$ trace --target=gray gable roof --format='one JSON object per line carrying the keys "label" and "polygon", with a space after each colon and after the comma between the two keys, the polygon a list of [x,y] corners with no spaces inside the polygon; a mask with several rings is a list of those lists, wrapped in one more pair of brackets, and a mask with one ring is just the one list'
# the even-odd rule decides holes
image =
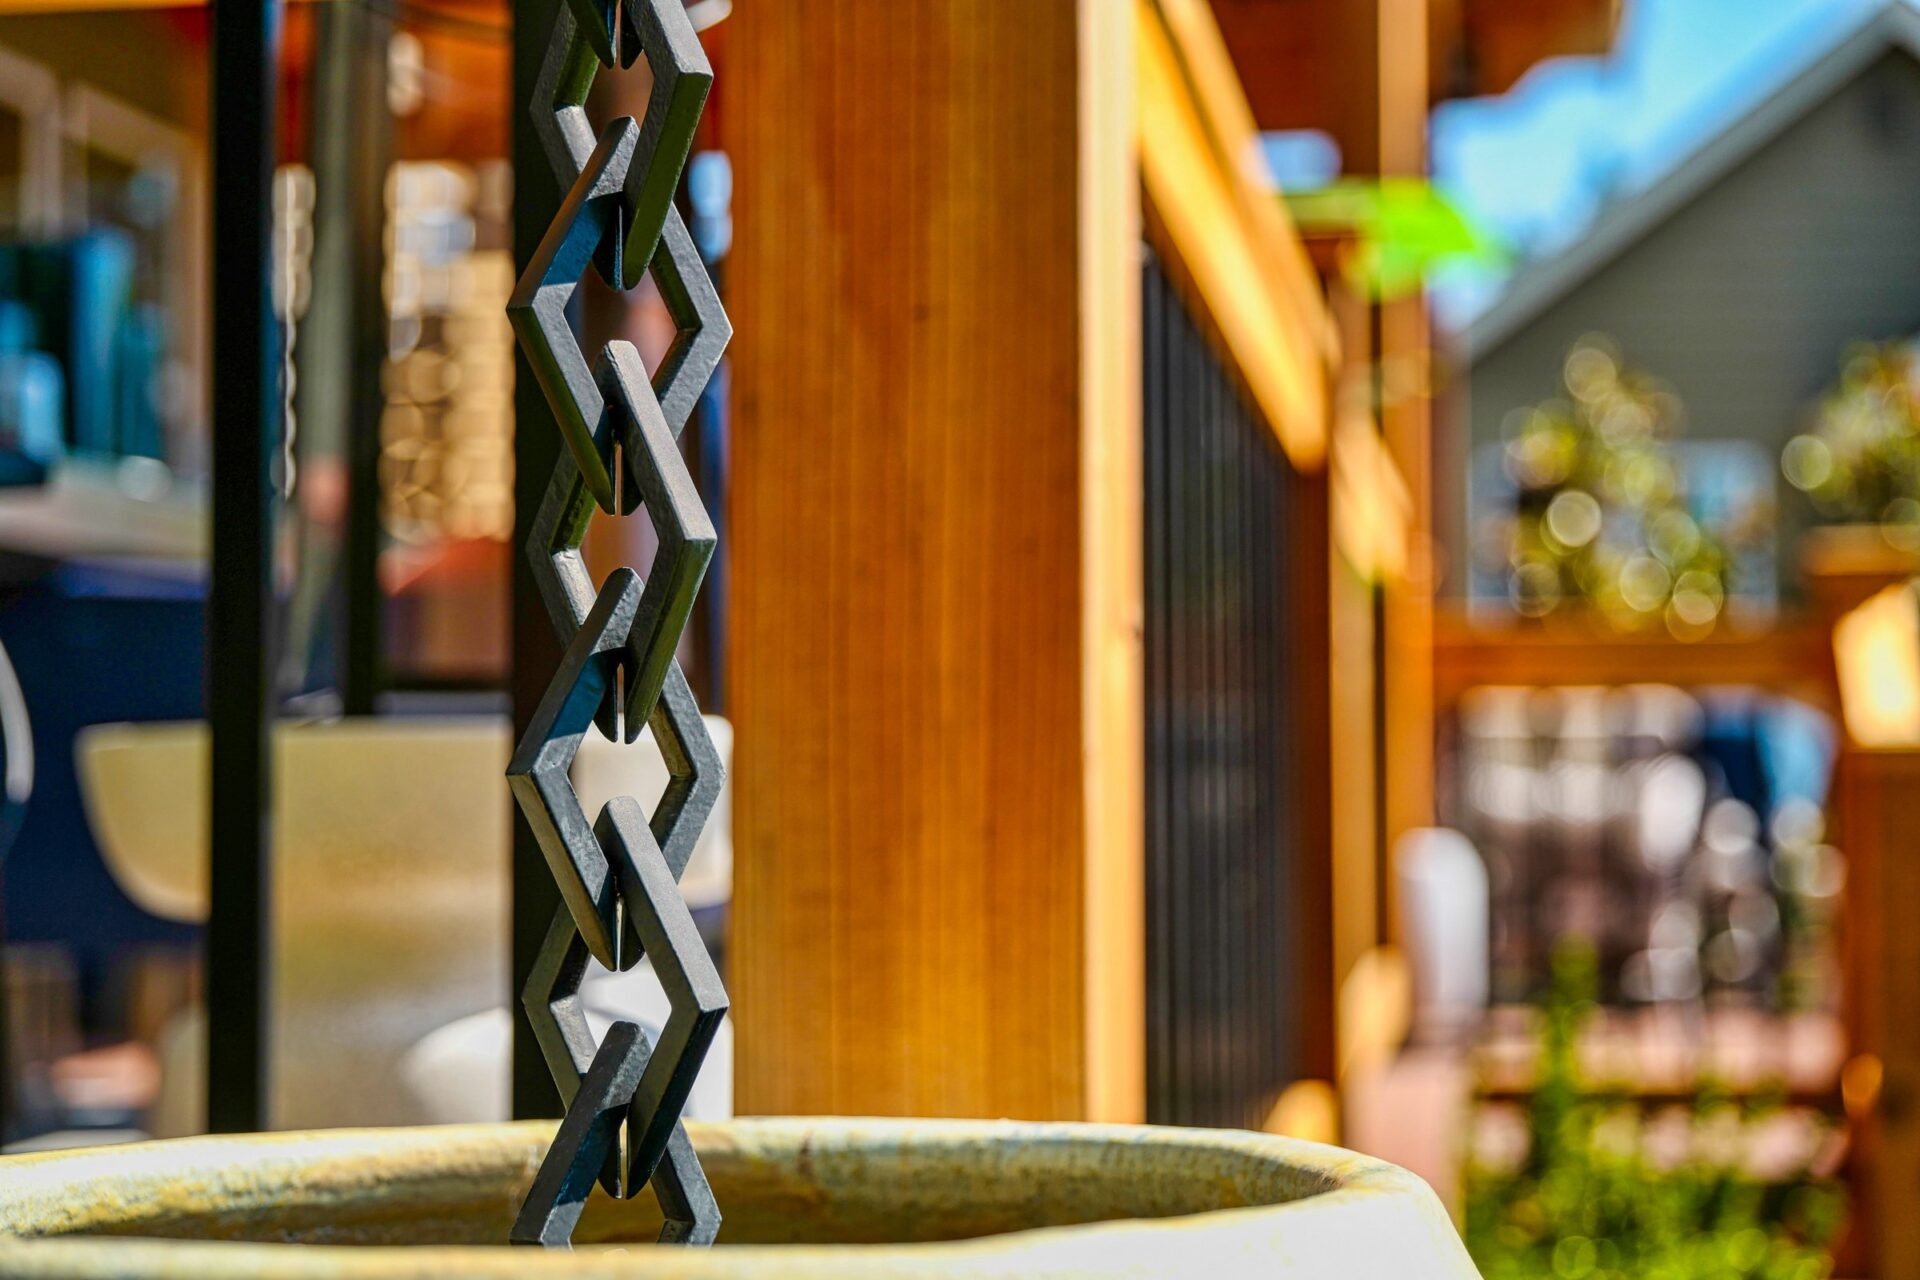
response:
{"label": "gray gable roof", "polygon": [[1906,0],[1891,0],[1842,37],[1781,88],[1674,166],[1668,174],[1638,193],[1605,210],[1580,238],[1563,253],[1526,266],[1516,275],[1498,300],[1471,323],[1463,336],[1463,356],[1469,365],[1495,350],[1554,303],[1592,277],[1863,72],[1890,50],[1903,50],[1920,62],[1920,10]]}

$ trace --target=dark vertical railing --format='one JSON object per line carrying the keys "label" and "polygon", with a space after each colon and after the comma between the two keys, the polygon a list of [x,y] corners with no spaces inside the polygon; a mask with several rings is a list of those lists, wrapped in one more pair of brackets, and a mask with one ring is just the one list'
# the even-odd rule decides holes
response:
{"label": "dark vertical railing", "polygon": [[[524,549],[562,445],[521,345],[515,343],[515,521],[511,610],[511,695],[515,742],[523,735],[563,654]],[[561,197],[527,105],[537,98],[535,86],[560,0],[513,0],[511,154],[514,182],[513,242],[516,278],[537,249]],[[515,815],[512,873],[512,991],[520,991],[537,958],[560,900],[557,886],[527,823]],[[560,1097],[539,1046],[522,1018],[513,1018],[512,1108],[515,1118],[559,1116]]]}
{"label": "dark vertical railing", "polygon": [[1296,936],[1303,905],[1291,887],[1315,842],[1306,807],[1297,802],[1298,771],[1313,764],[1296,758],[1304,724],[1291,693],[1297,671],[1296,619],[1324,616],[1303,593],[1288,534],[1298,480],[1269,430],[1151,252],[1143,273],[1147,795],[1148,1117],[1154,1122],[1259,1127],[1286,1084],[1305,1072]]}
{"label": "dark vertical railing", "polygon": [[349,155],[344,174],[350,185],[353,319],[346,429],[348,501],[344,534],[343,708],[347,715],[373,715],[383,681],[385,595],[378,578],[381,535],[380,484],[381,419],[384,411],[383,373],[390,343],[383,286],[387,176],[392,154],[392,120],[387,104],[387,67],[393,20],[377,5],[348,5],[357,37]]}
{"label": "dark vertical railing", "polygon": [[[384,596],[378,581],[380,538],[379,457],[388,333],[383,285],[386,181],[392,150],[392,116],[387,101],[388,57],[394,18],[375,5],[331,2],[313,8],[314,48],[307,90],[306,158],[313,176],[311,287],[296,339],[298,397],[293,408],[303,467],[338,457],[347,473],[345,522],[337,533],[324,523],[307,530],[288,613],[283,688],[310,689],[315,676],[337,684],[345,715],[372,715],[381,686]],[[314,651],[334,636],[330,669],[314,670]]]}
{"label": "dark vertical railing", "polygon": [[211,892],[206,948],[208,1126],[215,1133],[259,1129],[267,1123],[267,1040],[269,991],[269,821],[273,661],[272,610],[273,456],[280,443],[279,353],[269,288],[279,7],[277,0],[212,0],[211,136],[213,190],[212,227],[212,537],[207,619],[207,696],[211,734]]}

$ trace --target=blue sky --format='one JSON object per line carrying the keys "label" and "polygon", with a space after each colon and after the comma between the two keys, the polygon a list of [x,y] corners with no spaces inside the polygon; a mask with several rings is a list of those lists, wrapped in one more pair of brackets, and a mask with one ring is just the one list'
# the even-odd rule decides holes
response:
{"label": "blue sky", "polygon": [[[1908,0],[1627,0],[1614,50],[1604,58],[1561,59],[1536,67],[1507,95],[1445,103],[1432,115],[1430,143],[1435,184],[1461,209],[1522,257],[1549,256],[1578,237],[1609,198],[1641,189],[1786,80],[1883,4]],[[1463,324],[1499,295],[1501,273],[1476,268],[1450,270],[1432,283],[1435,308],[1443,323]]]}

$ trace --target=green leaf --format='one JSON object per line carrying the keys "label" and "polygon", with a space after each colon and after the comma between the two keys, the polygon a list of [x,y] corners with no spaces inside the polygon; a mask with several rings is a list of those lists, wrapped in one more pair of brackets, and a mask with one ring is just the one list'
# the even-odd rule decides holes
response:
{"label": "green leaf", "polygon": [[1389,178],[1375,180],[1343,179],[1321,189],[1283,195],[1295,223],[1305,231],[1354,233],[1358,244],[1345,265],[1349,281],[1375,298],[1393,298],[1417,290],[1428,273],[1439,264],[1465,261],[1499,264],[1508,260],[1504,248],[1423,179]]}

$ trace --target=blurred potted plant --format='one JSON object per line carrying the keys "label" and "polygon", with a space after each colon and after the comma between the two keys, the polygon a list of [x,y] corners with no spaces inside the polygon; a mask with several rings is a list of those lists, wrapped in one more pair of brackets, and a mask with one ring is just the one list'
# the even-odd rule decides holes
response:
{"label": "blurred potted plant", "polygon": [[1822,398],[1808,430],[1789,441],[1781,453],[1781,470],[1790,485],[1805,495],[1819,524],[1803,542],[1801,559],[1813,597],[1827,617],[1836,617],[1883,587],[1920,571],[1920,352],[1912,341],[1858,344],[1845,354],[1837,381]]}
{"label": "blurred potted plant", "polygon": [[1782,470],[1789,483],[1807,495],[1823,523],[1880,525],[1890,543],[1907,551],[1920,551],[1920,354],[1907,342],[1858,345],[1846,354],[1838,381],[1822,399],[1812,429],[1790,440],[1781,454]]}
{"label": "blurred potted plant", "polygon": [[1684,467],[1675,443],[1684,431],[1684,408],[1670,387],[1625,363],[1611,341],[1591,335],[1574,344],[1561,368],[1564,394],[1510,414],[1502,463],[1516,493],[1513,514],[1483,526],[1481,553],[1502,571],[1516,612],[1537,619],[1583,604],[1619,631],[1636,631],[1662,627],[1683,640],[1711,633],[1723,616],[1733,584],[1735,552],[1764,533],[1764,512],[1748,511],[1738,520],[1709,524],[1696,519],[1687,506]]}

